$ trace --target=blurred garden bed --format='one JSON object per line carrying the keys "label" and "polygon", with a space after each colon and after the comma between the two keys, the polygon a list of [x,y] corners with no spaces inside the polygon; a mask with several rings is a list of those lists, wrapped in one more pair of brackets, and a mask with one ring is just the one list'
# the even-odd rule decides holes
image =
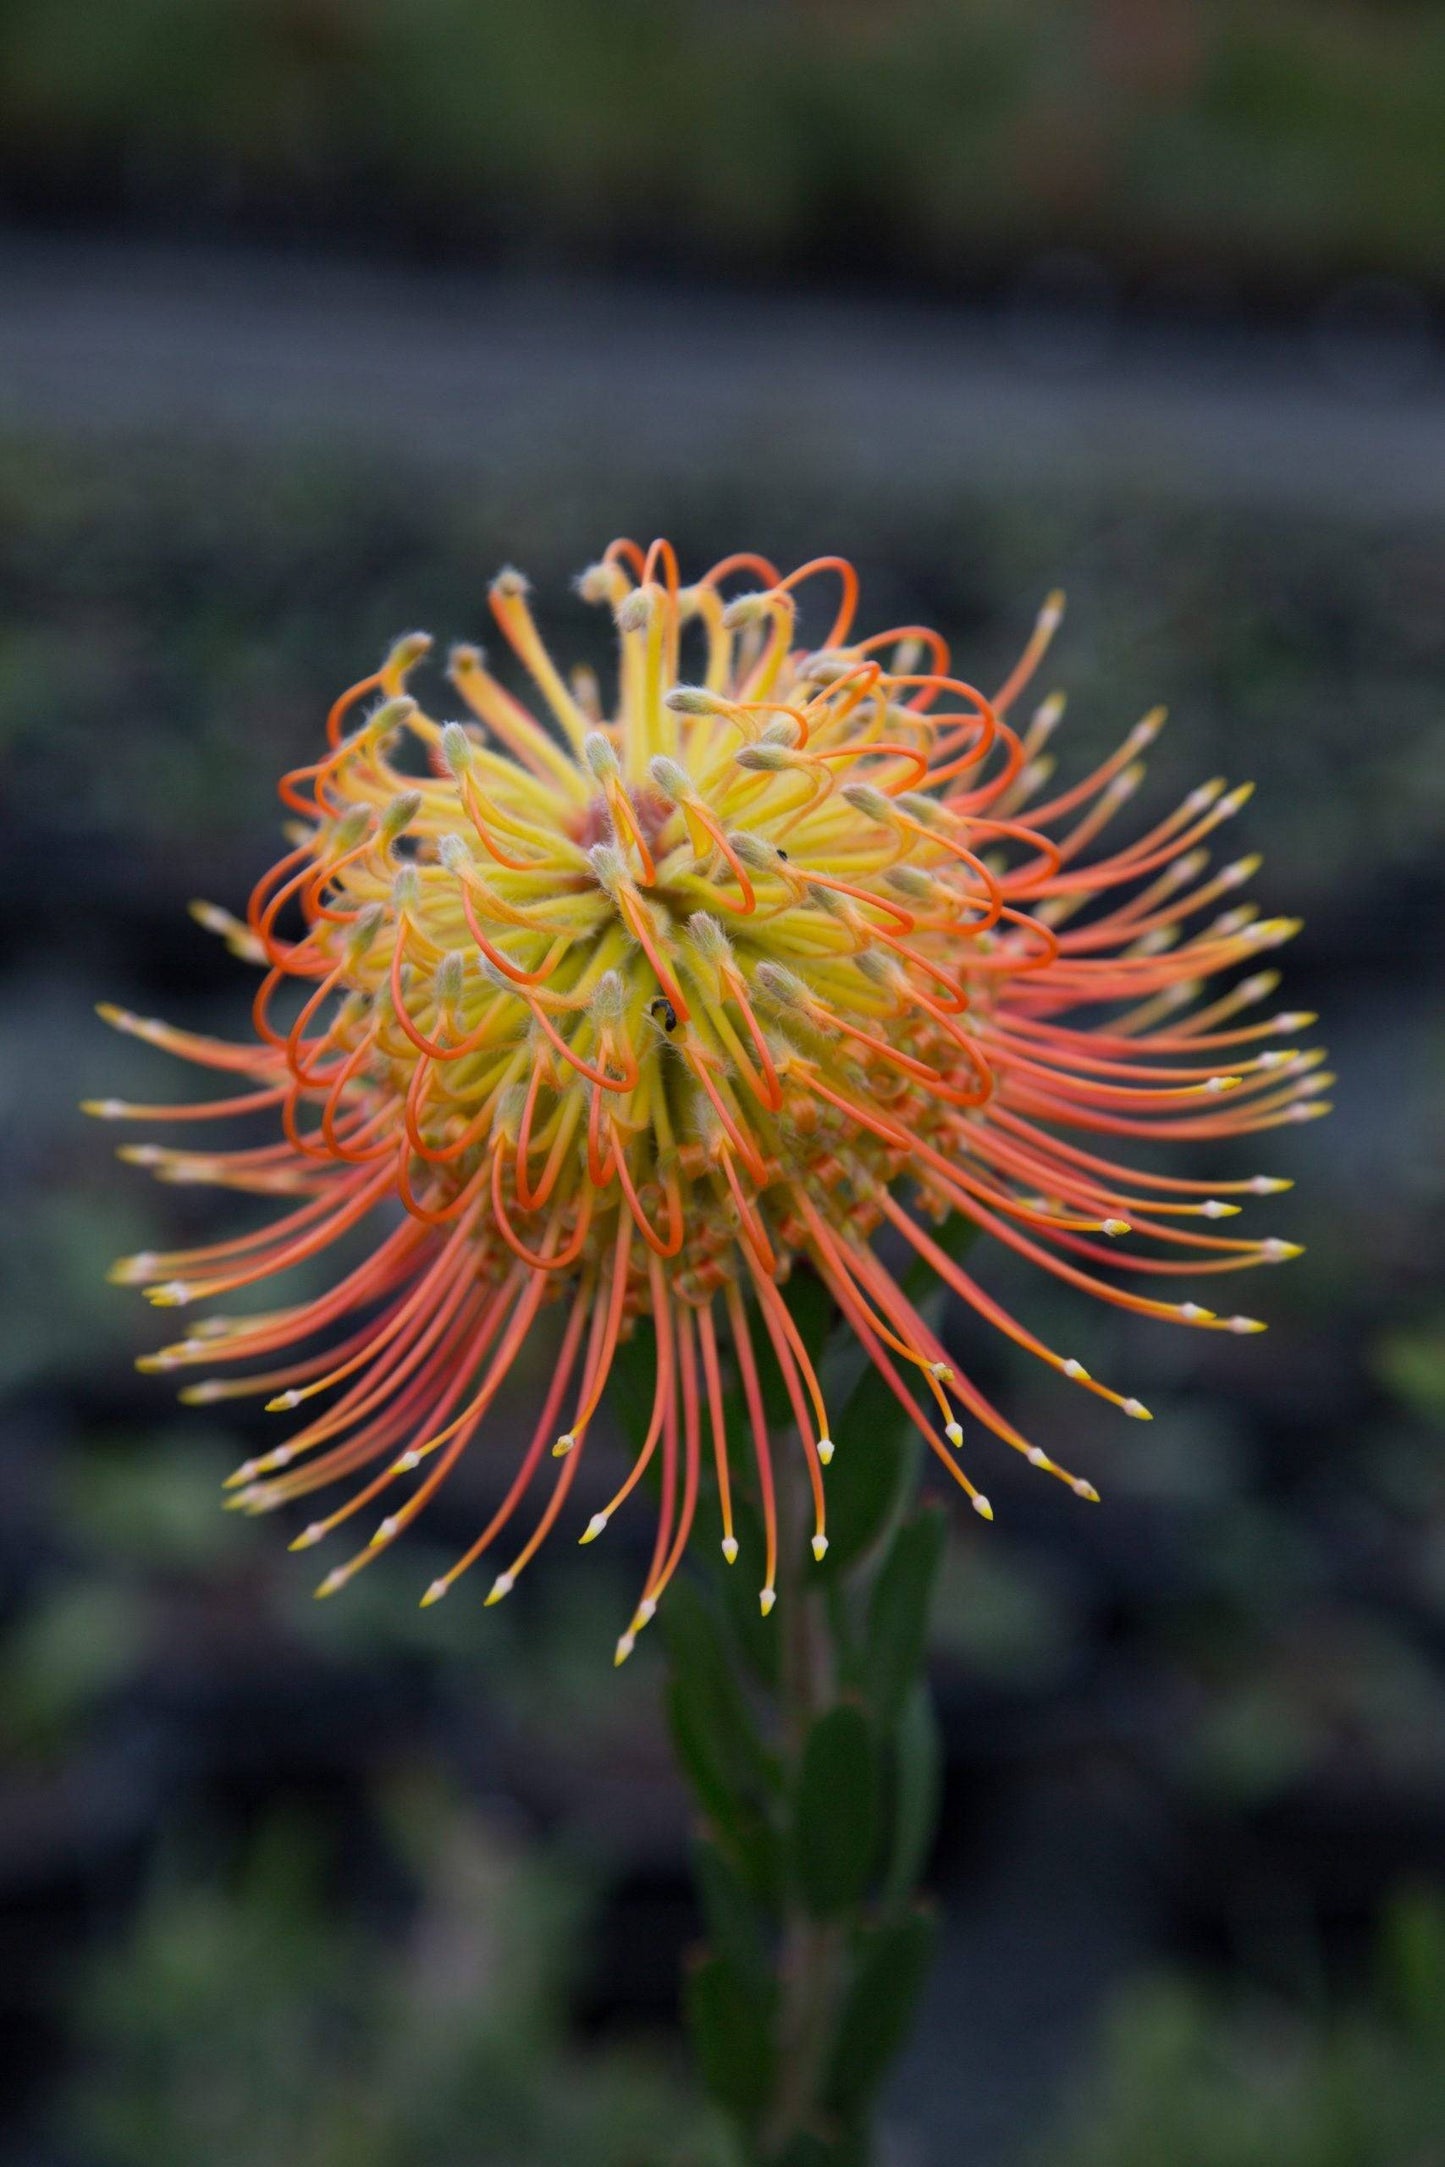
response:
{"label": "blurred garden bed", "polygon": [[[195,894],[237,908],[276,839],[275,774],[310,755],[329,699],[415,622],[448,640],[485,635],[485,581],[504,560],[524,565],[558,646],[606,665],[608,633],[567,584],[615,530],[669,531],[689,566],[750,545],[786,561],[841,547],[858,558],[870,618],[938,622],[985,684],[1001,677],[1047,587],[1067,585],[1071,610],[1048,676],[1071,690],[1064,756],[1078,772],[1159,698],[1174,709],[1148,788],[1159,807],[1213,771],[1259,782],[1237,846],[1267,851],[1262,898],[1310,921],[1289,962],[1289,1004],[1321,1008],[1344,1075],[1338,1114],[1265,1155],[1302,1184],[1266,1228],[1310,1243],[1308,1258],[1259,1287],[1269,1339],[1183,1348],[1028,1287],[1029,1320],[1152,1402],[1157,1421],[1125,1438],[955,1323],[960,1351],[1042,1437],[1064,1425],[1107,1499],[1095,1513],[1008,1469],[989,1476],[999,1527],[959,1529],[937,1656],[951,1779],[938,1868],[963,1937],[1006,1835],[1039,1797],[1107,1794],[1139,1946],[1249,1968],[1282,1921],[1348,1970],[1387,1891],[1428,1874],[1445,1838],[1445,1482],[1440,1285],[1444,1038],[1428,959],[1441,951],[1445,522],[1208,505],[1129,485],[1058,492],[872,487],[765,444],[750,464],[659,477],[634,438],[565,469],[539,444],[529,468],[442,470],[311,442],[0,436],[0,724],[9,811],[0,868],[8,1032],[0,1064],[5,1413],[1,1419],[0,2012],[28,2065],[22,2157],[139,2162],[531,2160],[521,2138],[590,2164],[555,2088],[580,2083],[598,2162],[674,2159],[658,2133],[681,2128],[667,2039],[672,1977],[686,1932],[683,1812],[667,1771],[646,1650],[619,1682],[610,1653],[634,1558],[553,1552],[506,1610],[414,1608],[442,1546],[466,1537],[497,1476],[492,1463],[449,1485],[422,1533],[340,1603],[317,1610],[276,1533],[214,1512],[215,1483],[258,1426],[174,1408],[129,1362],[149,1340],[139,1306],[101,1281],[110,1254],[212,1219],[189,1191],[150,1192],[72,1108],[93,1090],[170,1088],[160,1057],[104,1036],[93,999],[242,1029],[248,979],[185,914]],[[970,2047],[1025,2125],[1062,2071],[1055,2041],[1013,2036],[986,2006],[970,2013]],[[496,1924],[484,1964],[538,1963],[526,1994],[490,1999],[445,1938],[468,1901]],[[387,2037],[362,2104],[275,2056],[292,2022],[312,2023],[307,2072]],[[202,2142],[185,2143],[198,2072],[241,2027]],[[515,2080],[493,2153],[463,2143],[505,2073]],[[476,2023],[455,2046],[455,1993],[466,1989]],[[489,1912],[484,1892],[505,1883],[520,1910]]]}
{"label": "blurred garden bed", "polygon": [[1445,24],[1428,0],[1193,6],[1186,0],[898,0],[887,8],[819,0],[772,6],[542,0],[512,8],[455,0],[142,0],[11,0],[0,29],[0,188],[13,213],[339,238],[512,261],[697,262],[746,274],[971,286],[1011,278],[1025,258],[1066,248],[1167,300],[1189,307],[1242,297],[1270,309],[1294,304],[1355,273],[1390,274],[1439,291],[1445,236],[1438,121],[1445,102]]}

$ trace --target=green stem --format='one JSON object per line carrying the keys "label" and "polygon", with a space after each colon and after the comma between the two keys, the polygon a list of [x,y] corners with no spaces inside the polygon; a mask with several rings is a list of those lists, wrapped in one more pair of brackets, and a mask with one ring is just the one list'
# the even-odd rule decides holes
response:
{"label": "green stem", "polygon": [[661,1616],[671,1662],[668,1702],[675,1747],[700,1809],[698,1872],[708,1938],[689,1964],[685,2003],[704,2081],[735,2122],[747,2167],[862,2167],[870,2158],[874,2103],[894,2056],[905,2041],[932,1950],[932,1918],[917,1898],[937,1799],[938,1745],[923,1686],[927,1618],[945,1544],[943,1515],[917,1506],[918,1460],[865,1376],[832,1426],[838,1454],[829,1485],[834,1544],[821,1568],[811,1558],[812,1500],[801,1450],[778,1454],[778,1605],[762,1627],[739,1579],[750,1547],[760,1569],[761,1526],[739,1517],[744,1552],[732,1572],[715,1567],[710,1587],[678,1581]]}
{"label": "green stem", "polygon": [[[794,1890],[784,1902],[777,1971],[778,2071],[775,2099],[762,2131],[762,2160],[783,2157],[790,2142],[813,2121],[842,1980],[845,1943],[835,1926],[812,1920]],[[837,1666],[821,1594],[807,1585],[803,1525],[807,1506],[798,1469],[792,1461],[780,1472],[779,1497],[781,1548],[780,1627],[782,1633],[776,1715],[791,1787],[795,1789],[808,1731],[836,1691]]]}

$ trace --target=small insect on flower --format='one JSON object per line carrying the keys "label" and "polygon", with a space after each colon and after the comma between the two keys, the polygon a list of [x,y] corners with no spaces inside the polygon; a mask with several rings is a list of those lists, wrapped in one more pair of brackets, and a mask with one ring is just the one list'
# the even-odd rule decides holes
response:
{"label": "small insect on flower", "polygon": [[[814,1555],[827,1551],[825,1470],[834,1452],[823,1388],[781,1289],[794,1265],[809,1265],[929,1446],[985,1519],[993,1512],[959,1461],[965,1416],[1087,1499],[1096,1491],[1021,1434],[954,1363],[872,1246],[880,1230],[920,1258],[969,1308],[1073,1383],[1140,1419],[1149,1411],[1017,1322],[929,1232],[954,1212],[1061,1280],[1118,1306],[1200,1330],[1253,1332],[1256,1321],[1135,1291],[1137,1274],[1222,1274],[1296,1254],[1293,1245],[1201,1230],[1287,1183],[1266,1175],[1212,1185],[1115,1164],[1108,1139],[1226,1138],[1322,1114],[1320,1053],[1258,1044],[1305,1030],[1309,1015],[1240,1021],[1278,982],[1255,959],[1296,929],[1237,905],[1211,916],[1255,861],[1209,870],[1206,842],[1249,795],[1214,780],[1130,842],[1103,849],[1163,716],[1149,715],[1092,774],[1050,790],[1058,696],[1011,721],[1061,615],[1051,597],[1015,669],[991,698],[954,674],[942,639],[911,624],[856,636],[857,579],[843,559],[820,558],[784,578],[763,557],[739,554],[683,587],[672,548],[617,541],[579,585],[615,617],[621,653],[616,712],[607,717],[590,674],[565,679],[541,641],[518,573],[495,579],[490,608],[546,712],[508,691],[472,646],[453,650],[449,676],[469,719],[433,720],[404,689],[431,642],[413,634],[335,703],[321,757],[281,781],[294,844],[255,890],[245,926],[209,904],[197,916],[263,971],[252,1043],[232,1046],[107,1008],[110,1022],[235,1081],[225,1096],[172,1108],[93,1102],[103,1119],[271,1116],[280,1137],[229,1153],[145,1146],[129,1153],[160,1175],[296,1200],[270,1230],[116,1267],[162,1308],[219,1298],[313,1257],[369,1221],[373,1248],[327,1292],[278,1310],[203,1322],[145,1366],[260,1365],[189,1386],[192,1401],[256,1393],[303,1425],[233,1477],[234,1502],[259,1513],[348,1479],[357,1486],[296,1539],[305,1548],[376,1507],[370,1537],[320,1583],[333,1593],[415,1520],[474,1440],[544,1306],[561,1304],[560,1350],[531,1435],[491,1522],[422,1599],[434,1602],[547,1491],[486,1599],[507,1595],[565,1509],[620,1342],[649,1316],[657,1345],[651,1417],[632,1466],[580,1539],[598,1538],[656,1461],[661,1501],[652,1558],[623,1652],[655,1612],[692,1532],[704,1458],[713,1461],[727,1561],[737,1557],[732,1486],[745,1456],[766,1530],[762,1612],[774,1607],[777,1558],[774,1451],[757,1358],[766,1343],[781,1372],[812,1494]],[[823,645],[797,644],[795,595],[819,577],[842,589]],[[727,1433],[725,1382],[747,1412],[743,1438]],[[1209,983],[1244,962],[1251,974],[1214,993]]]}

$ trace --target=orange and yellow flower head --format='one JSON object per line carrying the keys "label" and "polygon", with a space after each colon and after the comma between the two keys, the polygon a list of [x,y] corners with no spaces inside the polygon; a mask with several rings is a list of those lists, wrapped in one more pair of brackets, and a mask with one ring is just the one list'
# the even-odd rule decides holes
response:
{"label": "orange and yellow flower head", "polygon": [[[1278,982],[1257,960],[1296,929],[1231,900],[1257,861],[1211,865],[1210,842],[1249,795],[1215,780],[1123,844],[1111,838],[1162,716],[1147,716],[1092,774],[1056,788],[1046,747],[1063,708],[1056,696],[1013,720],[1061,611],[1051,597],[1017,666],[991,698],[953,673],[944,641],[917,625],[856,634],[853,569],[829,557],[783,577],[762,557],[739,555],[683,586],[671,547],[616,542],[579,585],[615,618],[621,662],[610,706],[587,671],[563,676],[542,642],[518,573],[495,579],[490,609],[536,693],[529,705],[466,646],[449,657],[465,720],[433,720],[404,689],[431,642],[413,635],[335,703],[322,757],[282,779],[294,845],[255,890],[245,926],[211,905],[197,912],[263,971],[252,1043],[231,1046],[108,1009],[108,1020],[232,1079],[224,1097],[166,1109],[94,1102],[109,1118],[268,1116],[273,1140],[226,1153],[144,1146],[127,1152],[162,1176],[294,1199],[266,1231],[116,1267],[161,1307],[209,1301],[314,1257],[367,1221],[373,1246],[321,1296],[259,1314],[208,1318],[146,1366],[260,1365],[189,1386],[192,1401],[258,1393],[302,1426],[234,1478],[233,1501],[257,1513],[338,1484],[349,1487],[297,1540],[305,1547],[369,1512],[368,1540],[321,1583],[334,1591],[409,1525],[469,1449],[544,1305],[562,1305],[561,1347],[536,1422],[490,1524],[423,1599],[434,1601],[486,1550],[504,1560],[487,1600],[505,1596],[563,1512],[620,1343],[650,1316],[657,1346],[651,1420],[625,1480],[581,1536],[593,1540],[654,1468],[661,1500],[651,1565],[622,1653],[652,1614],[689,1541],[705,1463],[716,1481],[726,1557],[737,1556],[731,1497],[744,1468],[766,1528],[765,1613],[776,1582],[775,1451],[758,1376],[760,1339],[781,1371],[813,1497],[815,1555],[825,1551],[829,1411],[783,1289],[793,1269],[810,1268],[951,1477],[992,1517],[959,1454],[968,1420],[1091,1500],[1093,1488],[1019,1433],[957,1366],[872,1246],[880,1229],[923,1261],[972,1311],[1070,1379],[1139,1419],[1148,1411],[1041,1342],[954,1260],[935,1235],[953,1213],[1087,1294],[1191,1328],[1250,1332],[1255,1320],[1137,1291],[1139,1276],[1219,1275],[1295,1253],[1289,1244],[1214,1231],[1243,1197],[1288,1186],[1267,1176],[1212,1185],[1117,1165],[1120,1140],[1228,1137],[1322,1114],[1322,1054],[1287,1044],[1313,1017],[1248,1018]],[[813,580],[834,583],[837,615],[820,647],[799,646],[794,599]],[[734,1382],[745,1434],[727,1434]]]}

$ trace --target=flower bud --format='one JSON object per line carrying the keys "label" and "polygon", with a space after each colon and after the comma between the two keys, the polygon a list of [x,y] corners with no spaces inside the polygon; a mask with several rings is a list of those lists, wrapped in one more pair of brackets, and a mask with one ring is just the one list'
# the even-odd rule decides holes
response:
{"label": "flower bud", "polygon": [[713,965],[723,965],[732,959],[732,947],[722,927],[716,919],[706,912],[696,912],[687,921],[688,931],[699,952]]}
{"label": "flower bud", "polygon": [[664,696],[664,705],[673,712],[698,717],[716,715],[723,705],[716,696],[702,688],[687,686],[676,686]]}
{"label": "flower bud", "polygon": [[777,847],[748,831],[738,830],[729,834],[728,841],[731,848],[742,863],[751,870],[761,872],[776,871],[779,856]]}
{"label": "flower bud", "polygon": [[473,761],[474,746],[466,729],[460,722],[452,721],[443,726],[441,742],[442,756],[452,776],[459,781],[470,769]]}
{"label": "flower bud", "polygon": [[596,780],[603,784],[620,778],[621,771],[615,750],[609,738],[601,731],[595,730],[587,733],[583,743],[583,754],[589,768]]}
{"label": "flower bud", "polygon": [[380,835],[383,848],[389,847],[414,821],[422,806],[422,797],[419,790],[399,794],[391,800],[382,815]]}
{"label": "flower bud", "polygon": [[601,1026],[621,1024],[625,1013],[625,992],[622,978],[616,970],[608,970],[600,976],[592,995],[591,1012],[596,1022]]}
{"label": "flower bud", "polygon": [[893,801],[875,787],[866,783],[854,782],[843,786],[841,794],[849,805],[869,818],[882,823],[891,822],[895,816]]}
{"label": "flower bud", "polygon": [[676,761],[665,755],[652,756],[649,762],[649,773],[656,787],[673,802],[680,802],[696,794],[691,779],[684,768]]}

